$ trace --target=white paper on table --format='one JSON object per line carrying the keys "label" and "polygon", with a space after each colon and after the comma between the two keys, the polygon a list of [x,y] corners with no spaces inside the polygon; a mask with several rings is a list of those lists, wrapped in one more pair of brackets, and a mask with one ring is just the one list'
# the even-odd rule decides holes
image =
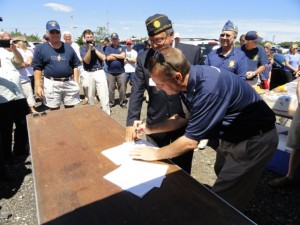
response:
{"label": "white paper on table", "polygon": [[153,145],[145,140],[138,140],[140,141],[132,142],[126,142],[120,145],[102,151],[103,156],[104,155],[117,165],[120,165],[129,161],[133,161],[131,157],[129,155],[129,151],[136,147],[143,146],[149,146],[154,147]]}
{"label": "white paper on table", "polygon": [[132,161],[121,165],[120,167],[106,175],[103,177],[106,179],[122,188],[123,190],[127,190],[138,196],[142,197],[143,196],[154,187],[160,187],[168,168],[168,165],[164,165],[146,162],[136,161],[132,160]]}

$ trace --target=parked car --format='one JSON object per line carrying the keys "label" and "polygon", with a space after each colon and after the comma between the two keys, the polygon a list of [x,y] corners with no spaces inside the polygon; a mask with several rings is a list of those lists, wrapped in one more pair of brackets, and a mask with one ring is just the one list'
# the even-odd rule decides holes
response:
{"label": "parked car", "polygon": [[207,55],[210,51],[219,47],[220,45],[219,41],[216,39],[197,38],[181,38],[180,41],[181,43],[190,44],[198,46],[200,46],[202,50],[204,60],[206,59]]}
{"label": "parked car", "polygon": [[270,51],[274,53],[285,54],[289,52],[289,46],[283,46],[283,47],[279,45],[276,45],[272,47]]}
{"label": "parked car", "polygon": [[41,42],[27,42],[27,48],[33,52],[31,53],[33,53],[36,46],[37,45],[43,43]]}

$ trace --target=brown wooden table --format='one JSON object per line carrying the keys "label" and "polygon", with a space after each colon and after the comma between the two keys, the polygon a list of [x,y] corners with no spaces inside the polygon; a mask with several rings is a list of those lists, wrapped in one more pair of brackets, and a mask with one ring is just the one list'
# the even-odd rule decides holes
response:
{"label": "brown wooden table", "polygon": [[102,150],[124,143],[125,137],[125,128],[119,123],[95,106],[88,106],[65,110],[51,111],[45,116],[34,117],[27,115],[32,158],[36,200],[39,224],[56,225],[93,225],[106,224],[117,225],[122,224],[133,225],[190,224],[229,224],[255,224],[237,210],[236,210],[190,176],[168,161],[156,162],[170,165],[161,187],[153,189],[142,198],[136,196],[120,188],[102,177],[118,167],[101,154]]}

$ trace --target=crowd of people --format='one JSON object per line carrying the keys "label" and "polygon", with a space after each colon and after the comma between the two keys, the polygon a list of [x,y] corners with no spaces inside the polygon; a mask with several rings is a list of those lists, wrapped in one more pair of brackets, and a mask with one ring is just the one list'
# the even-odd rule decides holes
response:
{"label": "crowd of people", "polygon": [[[259,44],[263,39],[255,30],[239,36],[240,46],[234,45],[238,35],[238,28],[231,20],[227,21],[222,28],[219,37],[220,47],[210,52],[204,61],[201,47],[181,43],[179,33],[175,33],[171,20],[164,14],[156,14],[146,19],[145,24],[148,35],[149,48],[137,53],[132,47],[132,40],[126,40],[126,47],[120,44],[119,34],[115,33],[103,40],[102,45],[95,43],[93,30],[87,29],[82,32],[82,47],[74,42],[69,31],[62,32],[57,21],[51,20],[46,23],[46,33],[43,37],[43,44],[37,45],[33,54],[26,48],[24,36],[11,38],[9,33],[1,32],[0,39],[10,41],[9,47],[0,47],[0,182],[12,179],[6,170],[6,165],[15,156],[29,154],[28,134],[25,116],[30,113],[36,113],[36,98],[40,98],[49,110],[59,110],[63,104],[65,108],[72,108],[80,103],[80,84],[85,97],[80,104],[98,105],[106,114],[111,115],[111,108],[118,104],[124,109],[128,109],[126,125],[126,141],[130,142],[138,139],[140,133],[145,133],[148,141],[159,148],[155,150],[150,147],[136,148],[130,152],[131,158],[150,161],[168,158],[188,173],[191,173],[193,154],[200,141],[213,142],[217,154],[215,164],[216,181],[212,188],[213,191],[241,211],[245,209],[267,163],[275,152],[278,142],[278,137],[275,127],[275,116],[273,112],[261,98],[252,86],[259,86],[263,89],[269,89],[273,59],[272,47],[271,43]],[[300,111],[298,106],[288,137],[288,146],[293,148],[288,175],[281,179],[269,182],[274,187],[287,185],[293,182],[294,174],[300,163],[299,118]],[[300,57],[297,52],[298,46],[292,45],[285,61],[285,69],[288,82],[295,80],[300,72]],[[147,116],[145,123],[140,120],[145,91],[148,95]],[[128,105],[126,97],[126,88],[129,83],[132,87]],[[300,105],[300,88],[298,83],[298,100]],[[115,99],[116,88],[119,93],[119,98]],[[12,136],[14,132],[14,144],[12,148]]]}

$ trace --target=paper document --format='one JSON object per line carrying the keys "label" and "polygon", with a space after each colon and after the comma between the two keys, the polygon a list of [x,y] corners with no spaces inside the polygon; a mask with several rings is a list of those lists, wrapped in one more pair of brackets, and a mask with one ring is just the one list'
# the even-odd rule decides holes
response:
{"label": "paper document", "polygon": [[102,151],[103,156],[104,155],[117,165],[120,165],[129,161],[133,161],[131,157],[129,155],[129,151],[136,147],[143,146],[150,146],[154,147],[152,144],[144,140],[140,140],[136,142],[126,142],[122,144],[106,150]]}
{"label": "paper document", "polygon": [[160,187],[163,179],[164,179],[169,165],[163,165],[152,163],[137,161],[133,161],[126,164],[122,164],[119,168],[104,176],[104,178],[117,185],[123,189],[123,190],[127,190],[141,197],[149,191],[154,187]]}
{"label": "paper document", "polygon": [[154,187],[160,187],[168,168],[168,165],[164,165],[153,163],[141,161],[133,160],[129,156],[129,151],[133,148],[139,146],[152,146],[150,143],[143,140],[135,143],[125,143],[112,148],[106,150],[101,153],[106,156],[116,164],[121,166],[108,174],[104,176],[104,178],[120,187],[124,190],[126,190],[140,197],[142,197],[147,193]]}

